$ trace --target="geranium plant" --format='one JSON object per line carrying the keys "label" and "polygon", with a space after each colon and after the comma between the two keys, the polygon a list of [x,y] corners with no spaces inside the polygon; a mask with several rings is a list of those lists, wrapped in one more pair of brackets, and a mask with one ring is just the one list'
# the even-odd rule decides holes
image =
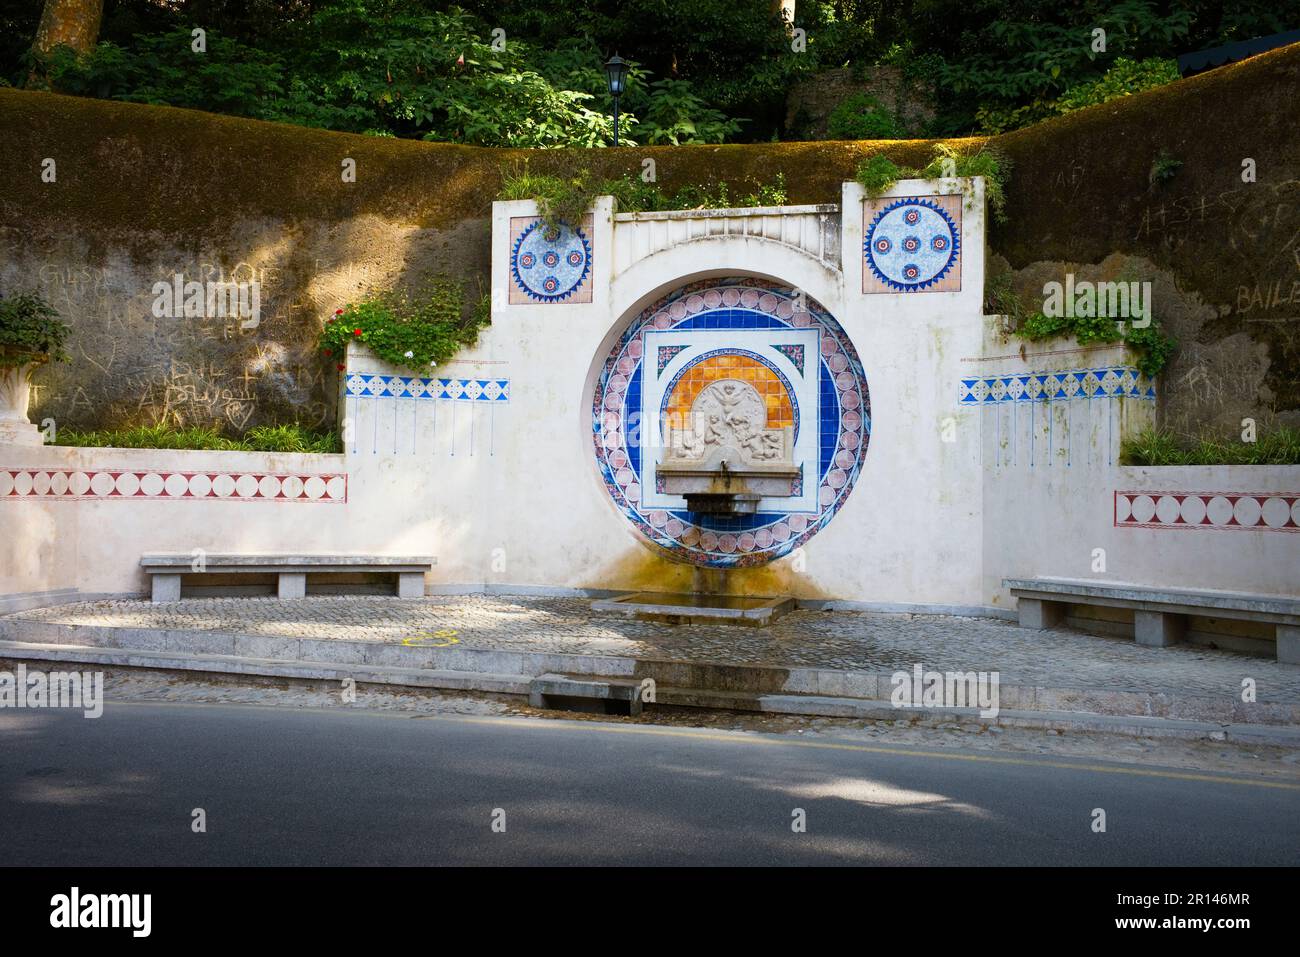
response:
{"label": "geranium plant", "polygon": [[64,346],[71,329],[60,318],[55,309],[37,294],[21,294],[13,297],[0,297],[0,367],[14,367],[49,361],[66,361],[68,357]]}
{"label": "geranium plant", "polygon": [[466,316],[464,283],[439,276],[414,290],[396,290],[381,292],[338,310],[326,323],[318,341],[323,356],[336,361],[338,370],[342,371],[348,342],[364,343],[380,360],[422,373],[449,359],[459,350],[476,342],[480,328],[490,322],[490,306],[486,296]]}

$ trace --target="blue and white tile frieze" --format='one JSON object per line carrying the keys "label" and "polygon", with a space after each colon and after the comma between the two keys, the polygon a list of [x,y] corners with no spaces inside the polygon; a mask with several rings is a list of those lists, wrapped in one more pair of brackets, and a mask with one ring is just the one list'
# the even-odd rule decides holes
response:
{"label": "blue and white tile frieze", "polygon": [[505,415],[510,403],[510,379],[494,377],[433,378],[352,371],[344,378],[344,446],[348,454],[442,456],[494,455],[499,412]]}
{"label": "blue and white tile frieze", "polygon": [[986,405],[1004,403],[1120,398],[1155,399],[1155,383],[1135,368],[1117,366],[1093,369],[1001,374],[963,378],[960,383],[959,403],[965,405]]}
{"label": "blue and white tile frieze", "polygon": [[426,378],[353,372],[346,377],[346,397],[423,399],[500,403],[509,402],[509,380],[501,378]]}

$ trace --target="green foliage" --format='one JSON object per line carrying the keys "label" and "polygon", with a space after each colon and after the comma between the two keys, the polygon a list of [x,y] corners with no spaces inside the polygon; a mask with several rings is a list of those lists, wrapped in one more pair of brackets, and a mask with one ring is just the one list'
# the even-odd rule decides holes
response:
{"label": "green foliage", "polygon": [[1300,430],[1280,427],[1269,432],[1261,433],[1255,442],[1203,437],[1193,439],[1181,437],[1167,430],[1146,430],[1134,439],[1123,443],[1120,460],[1126,465],[1150,466],[1191,465],[1300,465]]}
{"label": "green foliage", "polygon": [[857,140],[898,139],[908,136],[901,118],[884,107],[876,97],[861,93],[846,98],[833,109],[828,119],[828,134],[830,139]]}
{"label": "green foliage", "polygon": [[412,290],[398,289],[381,292],[346,307],[327,320],[317,343],[325,357],[334,360],[342,369],[348,342],[364,343],[380,360],[422,373],[454,356],[459,350],[476,343],[480,328],[490,322],[490,307],[479,300],[466,317],[464,283],[444,277],[437,277]]}
{"label": "green foliage", "polygon": [[[39,66],[50,87],[65,93],[198,109],[336,130],[490,146],[545,147],[609,145],[613,138],[612,103],[606,89],[600,49],[590,38],[567,36],[548,48],[513,34],[501,49],[494,49],[491,34],[495,16],[482,21],[462,9],[431,10],[419,0],[325,0],[248,42],[205,23],[207,52],[193,52],[190,17],[164,31],[135,33],[121,43],[105,40],[85,59],[62,47]],[[691,81],[669,77],[650,83],[647,69],[632,63],[619,121],[621,143],[636,145],[633,133],[643,127],[646,143],[721,143],[740,132],[740,122],[705,101]]]}
{"label": "green foliage", "polygon": [[1126,324],[1125,342],[1138,353],[1137,366],[1144,375],[1153,378],[1163,370],[1176,352],[1177,343],[1163,332],[1153,320],[1149,326],[1142,328],[1135,328],[1130,324]]}
{"label": "green foliage", "polygon": [[1149,183],[1154,186],[1163,185],[1171,180],[1184,163],[1163,150],[1153,161],[1149,174]]}
{"label": "green foliage", "polygon": [[537,203],[540,217],[550,226],[579,223],[590,209],[596,198],[605,191],[601,183],[597,182],[589,169],[579,168],[567,177],[533,172],[526,162],[502,173],[501,200],[517,200],[532,199]]}
{"label": "green foliage", "polygon": [[1099,78],[1084,80],[1065,90],[1060,97],[1053,99],[1036,98],[1027,104],[1009,106],[997,103],[981,106],[977,112],[977,121],[981,129],[989,133],[1001,133],[1050,118],[1161,86],[1180,79],[1175,59],[1150,58],[1138,61],[1119,56],[1108,71]]}
{"label": "green foliage", "polygon": [[1069,88],[1052,104],[1056,113],[1066,113],[1094,105],[1103,103],[1167,84],[1181,79],[1176,60],[1154,57],[1139,61],[1119,56],[1101,78],[1081,82]]}
{"label": "green foliage", "polygon": [[882,153],[873,153],[858,164],[854,177],[864,188],[869,197],[877,197],[889,189],[901,179],[906,178],[916,171],[899,167]]}
{"label": "green foliage", "polygon": [[1012,273],[1008,271],[998,273],[986,272],[983,311],[987,315],[1007,316],[1011,319],[1013,327],[1020,328],[1027,318],[1025,308],[1015,291]]}
{"label": "green foliage", "polygon": [[[491,145],[606,145],[612,140],[612,118],[601,63],[615,49],[634,59],[621,105],[627,135],[644,143],[714,143],[745,136],[758,142],[783,134],[786,98],[794,82],[846,65],[861,73],[878,64],[900,67],[905,83],[935,87],[935,135],[1010,129],[1175,79],[1171,56],[1296,27],[1296,0],[1234,0],[1232,4],[1153,0],[822,0],[797,4],[797,25],[805,30],[806,49],[798,53],[769,0],[645,0],[631,5],[584,0],[464,0],[457,6],[424,0],[120,0],[106,3],[101,47],[83,64],[65,51],[40,65],[26,58],[42,5],[31,0],[0,0],[0,82],[25,83],[33,66],[58,90],[92,96],[168,104],[348,131]],[[874,109],[843,109],[834,135],[887,137],[888,119]],[[198,23],[207,31],[208,52],[192,54],[190,31]],[[1093,51],[1091,29],[1106,30],[1106,51]],[[492,29],[505,30],[505,47],[493,50]]]}
{"label": "green foliage", "polygon": [[1164,333],[1154,319],[1147,327],[1137,328],[1127,321],[1121,326],[1114,318],[1102,317],[1067,316],[1051,317],[1039,311],[1022,320],[1013,334],[1028,341],[1040,341],[1074,336],[1081,345],[1122,341],[1136,353],[1135,365],[1146,376],[1154,378],[1164,369],[1176,351],[1177,342]]}
{"label": "green foliage", "polygon": [[991,146],[985,145],[972,152],[962,151],[940,142],[934,149],[934,155],[929,164],[919,172],[922,178],[941,178],[950,167],[953,175],[960,178],[983,177],[985,181],[985,198],[995,220],[999,222],[1006,222],[1006,186],[1010,176],[1011,161],[1003,152]]}
{"label": "green foliage", "polygon": [[18,366],[34,361],[66,361],[68,357],[64,346],[71,329],[60,319],[56,310],[37,294],[20,294],[6,298],[0,295],[0,368]]}
{"label": "green foliage", "polygon": [[589,170],[583,168],[566,177],[531,172],[526,163],[504,171],[499,198],[505,200],[531,199],[537,202],[540,216],[549,225],[580,222],[599,195],[613,195],[621,212],[638,212],[689,209],[744,208],[785,205],[787,201],[785,177],[779,172],[770,184],[749,182],[750,192],[733,194],[731,186],[725,181],[703,186],[687,185],[670,194],[655,182],[646,182],[630,174],[611,180],[597,180]]}
{"label": "green foliage", "polygon": [[740,132],[742,121],[730,119],[721,111],[709,108],[687,81],[663,78],[651,84],[651,92],[640,122],[640,139],[642,143],[658,145],[670,144],[675,145],[721,143],[733,138]]}
{"label": "green foliage", "polygon": [[984,176],[986,199],[995,219],[1000,222],[1006,222],[1006,189],[1011,167],[1010,161],[1001,151],[986,145],[972,152],[963,151],[942,143],[935,145],[931,161],[923,168],[899,167],[882,153],[873,153],[858,164],[855,177],[870,197],[877,197],[894,185],[898,180],[910,178],[935,179],[950,175],[960,178]]}
{"label": "green foliage", "polygon": [[333,432],[315,432],[296,423],[291,425],[254,427],[238,438],[231,438],[210,427],[177,428],[162,424],[115,430],[82,431],[58,429],[53,443],[60,446],[238,451],[285,452],[327,454],[341,452],[339,437]]}

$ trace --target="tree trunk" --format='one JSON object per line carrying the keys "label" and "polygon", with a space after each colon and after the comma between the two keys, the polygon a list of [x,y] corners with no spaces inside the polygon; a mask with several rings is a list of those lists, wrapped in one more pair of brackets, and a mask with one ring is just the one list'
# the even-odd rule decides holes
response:
{"label": "tree trunk", "polygon": [[32,47],[33,52],[40,56],[47,55],[60,45],[68,46],[81,55],[89,54],[97,43],[103,12],[103,0],[45,0],[44,8]]}

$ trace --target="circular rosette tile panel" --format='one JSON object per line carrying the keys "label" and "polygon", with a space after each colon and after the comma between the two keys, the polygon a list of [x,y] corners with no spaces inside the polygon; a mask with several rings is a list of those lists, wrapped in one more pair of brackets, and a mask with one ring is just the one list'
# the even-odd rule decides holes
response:
{"label": "circular rosette tile panel", "polygon": [[959,227],[944,209],[925,199],[907,198],[890,204],[877,213],[867,228],[864,249],[866,260],[871,272],[888,287],[902,291],[912,291],[927,288],[940,280],[952,269],[957,257],[960,241]]}
{"label": "circular rosette tile panel", "polygon": [[[870,437],[871,420],[868,387],[861,361],[843,328],[822,306],[803,293],[796,299],[794,289],[747,277],[703,280],[683,286],[646,308],[629,323],[603,361],[594,384],[592,414],[595,459],[607,494],[641,537],[676,560],[704,566],[735,567],[761,565],[791,553],[828,524],[843,505],[859,476]],[[815,430],[804,447],[812,450],[800,462],[799,509],[783,506],[782,498],[764,498],[762,511],[751,515],[711,515],[646,504],[659,490],[642,488],[652,474],[646,460],[663,450],[647,447],[645,435],[658,410],[642,410],[644,377],[668,374],[655,365],[674,353],[671,345],[647,355],[647,333],[666,330],[684,344],[698,337],[701,349],[727,350],[734,334],[737,355],[752,345],[754,331],[774,330],[773,342],[790,330],[803,330],[810,347],[774,345],[784,355],[801,363],[805,390],[811,390],[813,400],[805,399],[796,428]]]}
{"label": "circular rosette tile panel", "polygon": [[582,286],[591,269],[591,246],[582,230],[568,225],[548,226],[540,219],[525,228],[516,241],[511,256],[512,278],[517,287],[531,299],[542,302],[555,302],[565,300]]}

